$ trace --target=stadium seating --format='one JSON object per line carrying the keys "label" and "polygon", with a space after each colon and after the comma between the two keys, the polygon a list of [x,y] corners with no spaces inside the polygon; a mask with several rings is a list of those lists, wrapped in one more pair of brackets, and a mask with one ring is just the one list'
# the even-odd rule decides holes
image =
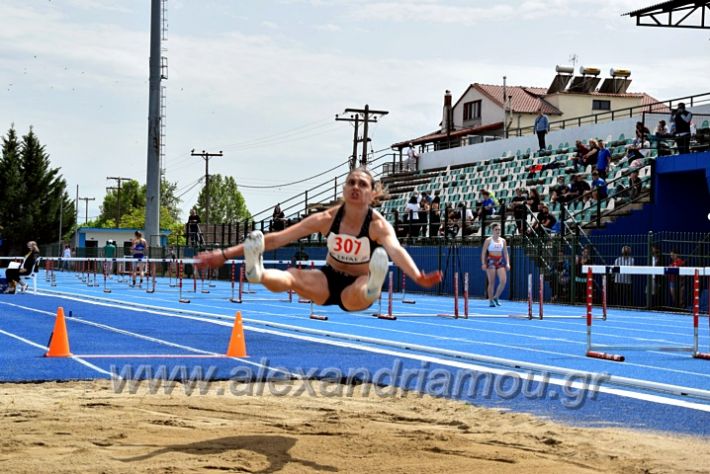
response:
{"label": "stadium seating", "polygon": [[[389,196],[381,205],[380,212],[393,222],[393,210],[398,210],[401,215],[410,196],[424,192],[433,195],[434,191],[440,191],[441,206],[443,210],[447,203],[455,207],[462,202],[469,208],[475,208],[482,189],[490,190],[501,203],[508,203],[515,194],[515,189],[536,187],[544,203],[550,203],[550,189],[557,181],[557,176],[564,176],[567,184],[573,174],[584,173],[588,182],[591,182],[591,167],[576,172],[570,158],[575,155],[568,143],[561,143],[555,148],[549,145],[547,150],[531,153],[531,149],[506,152],[501,156],[474,163],[443,168],[396,174],[385,177],[383,181]],[[628,176],[632,170],[629,160],[624,160],[627,148],[632,141],[621,134],[615,141],[610,135],[607,140],[614,165],[610,169],[607,180],[609,197],[600,203],[601,219],[602,224],[622,214],[621,209],[628,204],[627,200],[618,198],[617,193],[628,185]],[[597,222],[596,207],[584,206],[582,202],[568,203],[566,224],[592,228]],[[656,149],[650,149],[639,171],[644,189],[648,189],[651,183],[650,164],[658,154]],[[512,213],[505,215],[505,235],[513,234],[516,228]],[[558,218],[562,212],[562,206],[558,203],[549,210]],[[553,163],[560,165],[554,168]]]}

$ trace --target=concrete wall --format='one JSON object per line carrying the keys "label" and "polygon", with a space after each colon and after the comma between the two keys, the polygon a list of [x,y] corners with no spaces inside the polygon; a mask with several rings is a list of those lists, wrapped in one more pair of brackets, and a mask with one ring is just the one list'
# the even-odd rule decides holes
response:
{"label": "concrete wall", "polygon": [[593,110],[592,107],[593,100],[609,100],[611,103],[611,110],[627,108],[641,105],[642,97],[624,97],[567,93],[549,95],[545,99],[563,112],[564,116],[557,118],[553,118],[552,120],[571,118],[603,112],[602,110]]}

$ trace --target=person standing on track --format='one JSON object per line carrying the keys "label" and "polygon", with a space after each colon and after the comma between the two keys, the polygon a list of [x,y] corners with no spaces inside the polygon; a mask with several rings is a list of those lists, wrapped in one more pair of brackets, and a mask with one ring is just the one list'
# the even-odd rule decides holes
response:
{"label": "person standing on track", "polygon": [[[319,305],[337,305],[345,311],[357,311],[366,309],[379,297],[388,269],[388,254],[402,271],[420,286],[431,287],[442,280],[441,271],[427,273],[420,271],[408,253],[400,244],[392,227],[381,214],[371,207],[372,202],[381,196],[381,188],[368,169],[361,167],[351,171],[345,180],[342,204],[312,215],[282,231],[269,233],[265,236],[259,231],[251,232],[243,244],[224,249],[200,253],[197,257],[197,265],[203,267],[219,267],[228,259],[244,255],[245,261],[245,273],[249,282],[261,282],[268,290],[275,292],[293,291]],[[263,252],[281,247],[300,238],[319,232],[327,236],[328,253],[325,266],[319,269],[299,269],[291,268],[285,271],[263,268]]]}
{"label": "person standing on track", "polygon": [[[505,287],[507,279],[507,273],[510,269],[509,258],[505,239],[501,237],[501,229],[498,223],[491,225],[492,235],[485,240],[482,248],[481,257],[482,269],[487,273],[487,294],[490,307],[500,306],[499,298]],[[499,283],[496,289],[496,275],[498,278]]]}
{"label": "person standing on track", "polygon": [[134,233],[135,237],[132,241],[131,249],[133,258],[135,259],[132,270],[132,286],[135,287],[136,283],[136,274],[140,272],[140,280],[139,287],[142,286],[145,270],[142,260],[144,258],[146,250],[148,246],[146,241],[142,236],[142,234],[139,230]]}

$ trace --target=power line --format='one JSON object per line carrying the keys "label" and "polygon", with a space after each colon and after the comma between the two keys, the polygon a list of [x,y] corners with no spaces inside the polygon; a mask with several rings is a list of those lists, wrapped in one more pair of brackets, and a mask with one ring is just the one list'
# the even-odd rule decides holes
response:
{"label": "power line", "polygon": [[249,139],[243,141],[225,145],[221,148],[225,148],[235,146],[247,146],[257,142],[270,141],[270,140],[279,139],[284,136],[288,135],[299,134],[303,132],[303,130],[310,129],[316,129],[333,124],[329,120],[321,120],[300,126],[270,135]]}
{"label": "power line", "polygon": [[345,163],[340,163],[334,167],[312,176],[296,181],[282,184],[261,186],[255,185],[247,185],[241,184],[237,185],[241,188],[256,189],[270,189],[284,187],[302,183],[313,179],[335,170],[343,165]]}

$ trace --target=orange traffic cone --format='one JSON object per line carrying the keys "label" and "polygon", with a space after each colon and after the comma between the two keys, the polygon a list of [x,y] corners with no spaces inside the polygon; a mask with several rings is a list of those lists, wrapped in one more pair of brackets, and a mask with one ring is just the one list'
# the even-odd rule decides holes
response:
{"label": "orange traffic cone", "polygon": [[45,355],[45,357],[69,357],[71,356],[67,331],[65,321],[64,312],[62,307],[58,307],[57,312],[57,316],[55,322],[54,329],[50,339],[48,352]]}
{"label": "orange traffic cone", "polygon": [[236,315],[232,332],[226,355],[229,357],[241,357],[239,358],[247,357],[245,340],[242,321],[241,312],[237,312]]}

